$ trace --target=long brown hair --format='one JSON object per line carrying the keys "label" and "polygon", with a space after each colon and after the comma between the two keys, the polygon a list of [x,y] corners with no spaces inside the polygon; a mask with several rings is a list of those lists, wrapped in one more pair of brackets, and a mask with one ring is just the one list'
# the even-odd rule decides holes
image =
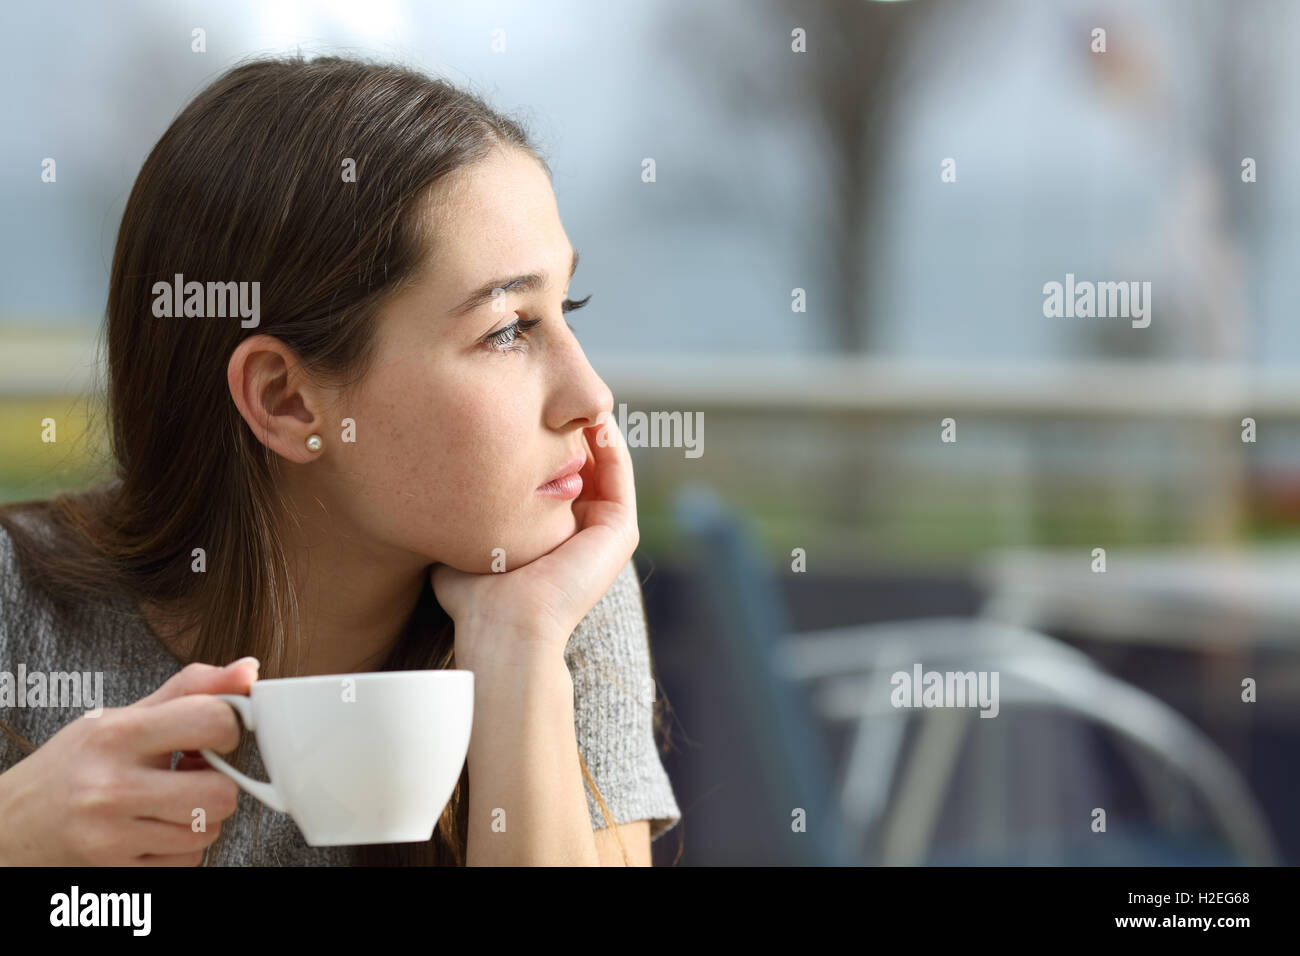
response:
{"label": "long brown hair", "polygon": [[[411,278],[431,239],[421,209],[441,179],[502,149],[522,149],[551,171],[518,123],[493,111],[477,96],[407,68],[334,57],[247,61],[221,75],[181,112],[148,155],[126,204],[114,253],[101,350],[107,347],[107,426],[112,456],[112,479],[86,490],[8,506],[0,514],[27,576],[58,604],[113,594],[174,612],[164,638],[196,630],[197,640],[179,660],[223,664],[250,653],[262,660],[261,677],[289,676],[286,635],[301,635],[301,619],[280,529],[284,511],[275,480],[277,458],[248,428],[229,396],[225,372],[229,356],[245,335],[268,333],[286,343],[315,380],[345,386],[365,378],[373,355],[376,307]],[[151,316],[152,286],[178,273],[195,278],[223,277],[260,283],[260,326],[246,329],[237,321],[159,321]],[[466,767],[429,843],[357,847],[354,863],[376,865],[464,865],[468,822],[468,772]],[[381,670],[455,667],[453,626],[427,580],[417,607]],[[38,542],[9,516],[32,512],[52,528],[55,541]],[[198,545],[219,558],[202,575],[191,572],[191,551]],[[616,838],[615,821],[579,753],[583,775]],[[245,769],[251,735],[245,732],[231,762]],[[35,748],[1,721],[0,728],[29,753]],[[224,832],[206,856],[215,863],[225,844]],[[355,177],[343,176],[345,159],[354,163]]]}

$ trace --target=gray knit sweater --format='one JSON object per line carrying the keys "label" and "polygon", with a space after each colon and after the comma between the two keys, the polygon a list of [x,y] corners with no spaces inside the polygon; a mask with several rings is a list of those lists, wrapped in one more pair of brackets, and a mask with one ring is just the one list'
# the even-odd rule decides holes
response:
{"label": "gray knit sweater", "polygon": [[[680,819],[680,812],[653,736],[653,690],[644,608],[635,566],[630,560],[611,588],[576,627],[564,653],[574,682],[576,739],[589,770],[617,823],[650,819],[652,840],[663,834]],[[26,677],[24,691],[33,685],[33,674],[53,685],[52,672],[102,674],[102,707],[124,707],[154,691],[181,667],[162,646],[130,600],[123,595],[108,604],[79,608],[75,615],[61,616],[22,580],[8,533],[0,526],[0,718],[38,747],[92,704],[74,708],[49,698],[34,707],[16,687],[21,664]],[[241,789],[236,813],[222,823],[225,847],[216,862],[227,865],[346,865],[349,860],[347,847],[308,847],[290,816],[267,808]],[[0,732],[0,774],[13,766],[24,754]],[[255,742],[251,747],[250,777],[267,779]],[[587,798],[593,829],[606,826],[599,808],[588,787]]]}

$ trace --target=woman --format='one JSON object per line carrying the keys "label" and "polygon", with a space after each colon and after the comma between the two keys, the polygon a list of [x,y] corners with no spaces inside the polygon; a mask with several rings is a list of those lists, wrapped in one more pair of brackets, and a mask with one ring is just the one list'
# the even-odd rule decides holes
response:
{"label": "woman", "polygon": [[[587,303],[566,298],[578,259],[559,220],[548,168],[519,127],[469,94],[406,69],[326,58],[253,61],[225,73],[179,115],[146,159],[124,211],[111,272],[106,326],[108,415],[116,475],[102,487],[8,508],[0,516],[0,671],[103,673],[105,711],[90,720],[49,705],[8,706],[0,685],[0,863],[188,865],[210,863],[650,864],[650,842],[681,817],[654,743],[653,680],[633,551],[639,541],[630,456],[611,418],[612,394],[591,368],[562,315]],[[234,753],[234,764],[264,779],[255,743],[215,693],[244,693],[261,678],[450,666],[475,672],[474,730],[463,776],[429,843],[350,848],[308,848],[290,818],[268,811],[196,755],[201,746]],[[192,808],[206,809],[207,832],[192,832]]]}

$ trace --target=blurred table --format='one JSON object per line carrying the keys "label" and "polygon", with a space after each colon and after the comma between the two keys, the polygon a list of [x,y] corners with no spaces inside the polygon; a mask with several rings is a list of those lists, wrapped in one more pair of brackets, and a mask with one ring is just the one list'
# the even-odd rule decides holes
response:
{"label": "blurred table", "polygon": [[1067,629],[1102,638],[1185,648],[1268,647],[1293,650],[1300,642],[1300,549],[1292,547],[1219,550],[1106,550],[1106,571],[1092,572],[1093,557],[1089,548],[1066,551],[1026,549],[993,552],[975,574],[989,595],[982,612],[986,618],[1049,632]]}

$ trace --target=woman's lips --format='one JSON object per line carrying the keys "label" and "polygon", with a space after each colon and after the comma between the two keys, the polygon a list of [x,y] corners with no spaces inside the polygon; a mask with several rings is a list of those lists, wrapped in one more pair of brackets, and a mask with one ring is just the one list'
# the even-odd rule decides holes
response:
{"label": "woman's lips", "polygon": [[582,492],[583,482],[579,473],[582,467],[586,464],[587,458],[583,455],[574,458],[560,469],[549,481],[538,487],[537,493],[545,496],[566,499],[575,498]]}
{"label": "woman's lips", "polygon": [[583,481],[581,475],[575,472],[545,484],[537,489],[537,493],[544,496],[554,497],[567,500],[576,498],[581,492],[583,487]]}

